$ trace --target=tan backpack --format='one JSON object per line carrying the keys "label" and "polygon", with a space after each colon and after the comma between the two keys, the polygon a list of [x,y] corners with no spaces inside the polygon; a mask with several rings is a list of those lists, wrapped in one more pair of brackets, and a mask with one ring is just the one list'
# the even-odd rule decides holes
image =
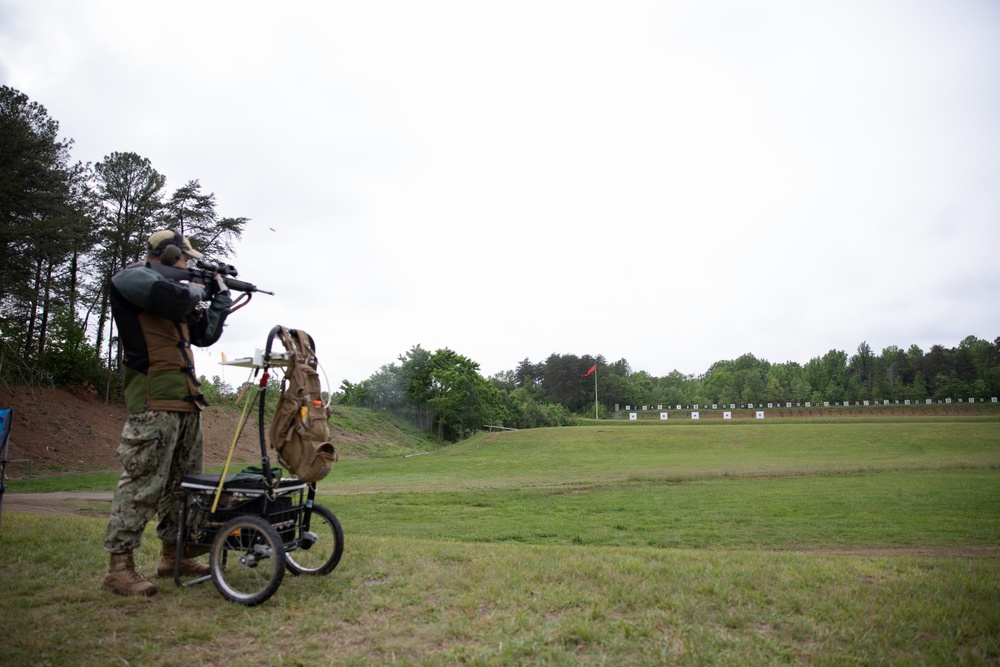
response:
{"label": "tan backpack", "polygon": [[270,431],[271,443],[278,455],[279,462],[300,479],[307,482],[316,482],[326,477],[339,456],[330,439],[328,420],[332,412],[328,404],[323,404],[321,383],[317,370],[318,363],[311,338],[305,331],[279,327],[278,335],[285,347],[288,358],[281,386],[281,393]]}

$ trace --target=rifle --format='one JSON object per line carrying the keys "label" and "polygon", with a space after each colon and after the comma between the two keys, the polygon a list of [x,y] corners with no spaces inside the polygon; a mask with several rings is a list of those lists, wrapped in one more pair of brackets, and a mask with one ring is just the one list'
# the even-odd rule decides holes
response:
{"label": "rifle", "polygon": [[209,290],[214,290],[216,272],[222,276],[226,284],[231,290],[243,292],[248,296],[252,293],[258,292],[274,296],[273,292],[263,290],[250,283],[236,279],[238,272],[235,266],[223,263],[212,263],[198,258],[195,266],[183,269],[152,262],[148,263],[148,266],[170,280],[182,281],[184,280],[203,285]]}

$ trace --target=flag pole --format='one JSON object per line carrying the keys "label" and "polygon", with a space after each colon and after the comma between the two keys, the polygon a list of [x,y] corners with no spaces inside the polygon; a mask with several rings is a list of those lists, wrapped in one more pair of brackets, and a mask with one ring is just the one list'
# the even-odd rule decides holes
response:
{"label": "flag pole", "polygon": [[595,358],[595,370],[594,374],[595,392],[595,420],[599,420],[598,404],[597,385],[597,363]]}
{"label": "flag pole", "polygon": [[594,384],[595,406],[595,419],[599,419],[597,387],[597,363],[595,358],[595,364],[588,371],[583,377],[587,377],[593,374],[594,376]]}

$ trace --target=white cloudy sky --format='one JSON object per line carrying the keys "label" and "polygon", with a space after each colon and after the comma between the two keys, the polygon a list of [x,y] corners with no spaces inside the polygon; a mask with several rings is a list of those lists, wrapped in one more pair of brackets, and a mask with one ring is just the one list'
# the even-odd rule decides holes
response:
{"label": "white cloudy sky", "polygon": [[888,345],[955,346],[967,335],[993,340],[1000,330],[1000,4],[992,0],[706,0],[586,2],[356,1],[305,2],[87,0],[0,0],[0,80],[44,105],[74,144],[73,159],[93,163],[114,151],[136,151],[167,177],[167,193],[195,178],[217,196],[219,214],[252,218],[234,261],[245,278],[274,291],[233,316],[223,341],[199,363],[201,373],[215,374],[218,353],[249,355],[277,322],[312,332],[332,382],[363,380],[417,343],[430,351],[447,346],[479,362],[484,376],[557,354],[600,354],[654,374],[703,373],[712,362],[749,352],[773,362],[807,361],[834,348],[853,353],[864,340],[877,352]]}

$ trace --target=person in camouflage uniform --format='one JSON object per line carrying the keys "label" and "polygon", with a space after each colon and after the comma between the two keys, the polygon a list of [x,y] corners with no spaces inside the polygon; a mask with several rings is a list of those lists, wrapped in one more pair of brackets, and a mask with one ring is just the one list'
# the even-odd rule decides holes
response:
{"label": "person in camouflage uniform", "polygon": [[[176,558],[181,560],[181,573],[192,577],[208,574],[208,566],[178,552],[176,541],[179,502],[175,494],[183,475],[201,472],[203,463],[203,438],[200,413],[206,403],[198,388],[190,345],[206,347],[218,341],[233,301],[221,276],[209,286],[171,281],[150,267],[157,263],[184,269],[188,259],[202,257],[183,236],[170,230],[154,233],[148,241],[146,262],[127,267],[112,277],[110,292],[112,312],[124,351],[124,390],[128,415],[117,454],[124,469],[114,494],[103,548],[110,553],[108,570],[102,580],[102,587],[123,595],[155,595],[156,587],[136,572],[133,553],[139,546],[144,529],[153,516],[158,514],[157,535],[163,543],[162,556],[156,568],[158,576],[173,575]],[[202,310],[199,304],[210,299],[209,308]]]}

